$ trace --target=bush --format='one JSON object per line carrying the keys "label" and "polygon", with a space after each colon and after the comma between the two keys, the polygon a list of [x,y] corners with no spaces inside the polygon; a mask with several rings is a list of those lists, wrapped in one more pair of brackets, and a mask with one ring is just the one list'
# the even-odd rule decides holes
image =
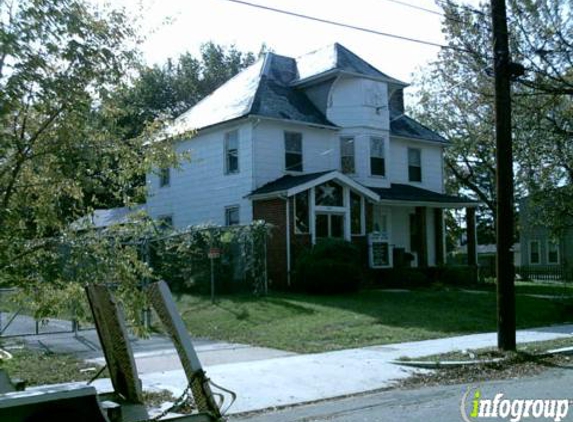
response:
{"label": "bush", "polygon": [[312,248],[304,252],[298,260],[295,269],[295,288],[314,294],[332,294],[352,292],[359,289],[362,276],[362,269],[360,263],[360,255],[358,249],[352,243],[337,239],[325,239],[320,241]]}
{"label": "bush", "polygon": [[438,281],[444,284],[457,286],[472,285],[477,282],[475,269],[469,266],[444,266],[436,269],[436,273],[433,278],[433,281]]}

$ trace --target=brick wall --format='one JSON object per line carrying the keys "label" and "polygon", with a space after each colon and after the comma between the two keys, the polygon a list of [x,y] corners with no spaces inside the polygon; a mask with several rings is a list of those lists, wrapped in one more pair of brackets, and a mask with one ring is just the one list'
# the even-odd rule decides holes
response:
{"label": "brick wall", "polygon": [[253,218],[256,220],[263,220],[273,225],[273,228],[267,242],[267,262],[269,286],[274,289],[283,289],[287,287],[287,271],[286,248],[286,220],[285,199],[277,199],[253,201]]}

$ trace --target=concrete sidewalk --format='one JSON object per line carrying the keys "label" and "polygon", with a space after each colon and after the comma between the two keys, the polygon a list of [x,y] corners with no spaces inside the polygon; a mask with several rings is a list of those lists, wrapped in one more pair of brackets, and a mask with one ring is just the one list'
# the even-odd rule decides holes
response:
{"label": "concrete sidewalk", "polygon": [[[204,361],[208,376],[216,383],[237,393],[239,398],[230,410],[230,414],[253,411],[334,398],[347,395],[362,393],[388,387],[396,380],[407,377],[412,372],[389,362],[403,356],[415,357],[458,350],[495,346],[497,341],[497,333],[487,333],[408,343],[369,347],[316,354],[284,356],[266,359],[211,365]],[[185,389],[186,381],[183,371],[165,366],[165,370],[141,373],[144,389],[155,390],[167,389],[177,396]],[[540,341],[566,337],[573,337],[573,324],[518,331],[517,342]],[[111,388],[109,380],[99,380],[94,383],[99,390],[105,391]],[[201,357],[201,347],[197,347]]]}

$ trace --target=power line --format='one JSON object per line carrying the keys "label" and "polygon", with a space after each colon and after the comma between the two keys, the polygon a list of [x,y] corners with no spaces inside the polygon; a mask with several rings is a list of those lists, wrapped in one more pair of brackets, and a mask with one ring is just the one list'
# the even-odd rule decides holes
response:
{"label": "power line", "polygon": [[[442,17],[446,20],[466,25],[468,22],[463,20],[448,16],[441,12],[412,4],[398,0],[381,0],[388,2],[393,3],[414,9]],[[485,28],[488,29],[490,28]]]}
{"label": "power line", "polygon": [[418,6],[398,0],[383,0],[385,1],[401,5],[432,14],[444,17],[445,15],[441,12]]}
{"label": "power line", "polygon": [[487,17],[491,17],[491,14],[472,7],[467,5],[459,4],[456,3],[451,1],[443,0],[434,0],[436,1],[436,3],[449,6],[453,6],[459,9],[463,9],[473,13],[476,14]]}
{"label": "power line", "polygon": [[287,15],[304,19],[341,27],[391,38],[414,43],[447,49],[450,49],[465,52],[470,52],[462,48],[450,46],[432,42],[389,33],[379,31],[367,28],[321,18],[304,14],[302,14],[286,10],[266,6],[241,0],[224,0],[226,1],[273,12]]}

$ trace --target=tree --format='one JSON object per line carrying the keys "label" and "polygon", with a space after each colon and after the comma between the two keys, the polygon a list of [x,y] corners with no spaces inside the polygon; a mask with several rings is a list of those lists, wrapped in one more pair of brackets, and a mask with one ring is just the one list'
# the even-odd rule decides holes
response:
{"label": "tree", "polygon": [[[226,47],[209,42],[202,45],[199,59],[187,52],[181,55],[174,61],[169,59],[164,65],[142,66],[131,84],[118,91],[112,101],[120,105],[126,112],[120,124],[125,129],[125,136],[130,137],[139,135],[145,126],[159,118],[174,118],[194,105],[243,69],[251,64],[256,60],[254,54],[250,52],[241,52],[234,46]],[[260,55],[266,48],[263,44]]]}
{"label": "tree", "polygon": [[[176,160],[169,142],[156,142],[146,146],[148,131],[126,143],[118,136],[116,123],[124,112],[107,101],[136,62],[137,53],[132,46],[137,42],[137,36],[125,14],[116,10],[96,9],[83,0],[20,0],[0,3],[0,225],[0,285],[17,285],[29,289],[60,291],[60,299],[66,289],[76,290],[67,281],[107,280],[122,283],[136,283],[145,268],[139,264],[133,248],[119,248],[114,235],[94,235],[70,230],[70,223],[90,211],[94,204],[94,197],[101,189],[128,205],[136,194],[131,181],[158,165],[173,164]],[[85,274],[80,264],[76,268],[78,275],[62,272],[62,264],[64,250],[75,250],[78,256],[90,256],[102,263],[98,276]]]}
{"label": "tree", "polygon": [[[514,61],[524,65],[526,72],[524,76],[514,78],[513,91],[513,116],[515,191],[518,197],[530,192],[572,182],[573,145],[572,138],[572,100],[573,62],[571,5],[558,0],[510,0],[509,5],[510,37],[511,53]],[[449,1],[444,3],[443,31],[448,41],[448,48],[441,51],[438,59],[417,82],[420,89],[418,107],[414,112],[420,120],[439,131],[453,143],[446,151],[445,161],[449,176],[447,186],[451,191],[466,193],[484,203],[485,218],[495,220],[495,181],[493,115],[493,81],[491,77],[492,58],[488,50],[492,42],[488,8],[485,4],[475,10]]]}

